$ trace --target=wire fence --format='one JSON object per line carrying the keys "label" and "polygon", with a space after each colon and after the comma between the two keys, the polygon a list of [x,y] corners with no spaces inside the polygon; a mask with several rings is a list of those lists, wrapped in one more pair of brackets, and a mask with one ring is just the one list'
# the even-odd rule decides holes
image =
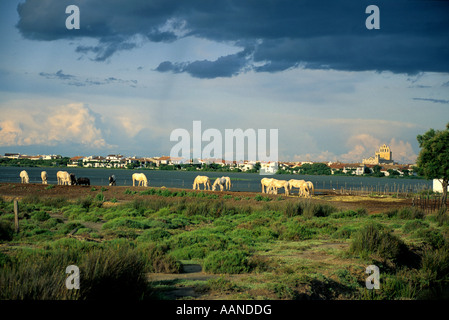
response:
{"label": "wire fence", "polygon": [[430,194],[428,195],[420,195],[412,198],[412,206],[416,207],[427,213],[438,211],[444,207],[444,208],[448,208],[448,201],[446,198],[446,202],[445,207],[443,202],[442,195],[440,194]]}
{"label": "wire fence", "polygon": [[[379,196],[383,195],[387,195],[394,196],[402,198],[411,198],[418,194],[428,192],[432,192],[428,185],[424,184],[418,184],[412,185],[400,183],[393,183],[389,184],[367,185],[360,184],[360,186],[355,186],[353,185],[349,186],[345,185],[338,188],[330,188],[335,192],[344,195],[364,196],[375,195]],[[318,186],[320,187],[321,182]]]}
{"label": "wire fence", "polygon": [[381,186],[365,186],[361,185],[360,187],[341,187],[337,190],[333,189],[336,194],[358,196],[392,196],[398,198],[412,199],[412,206],[418,208],[426,213],[430,213],[438,211],[444,207],[448,209],[448,199],[446,199],[446,204],[444,205],[441,193],[435,193],[426,185],[407,185],[394,183],[390,185],[386,184]]}

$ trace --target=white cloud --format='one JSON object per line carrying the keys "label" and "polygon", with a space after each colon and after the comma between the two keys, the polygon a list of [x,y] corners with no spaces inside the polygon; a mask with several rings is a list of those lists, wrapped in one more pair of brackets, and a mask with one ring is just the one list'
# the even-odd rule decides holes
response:
{"label": "white cloud", "polygon": [[34,145],[55,146],[59,144],[72,144],[82,145],[92,148],[105,148],[110,146],[105,140],[101,129],[97,127],[95,114],[85,105],[81,103],[75,103],[44,107],[36,107],[32,109],[26,104],[31,104],[31,100],[23,104],[23,101],[18,105],[14,102],[12,107],[6,106],[0,106],[1,110],[0,123],[0,146],[25,146]]}
{"label": "white cloud", "polygon": [[324,151],[317,153],[308,153],[294,156],[294,161],[310,161],[325,162],[330,161],[335,162],[337,161],[345,163],[361,163],[363,159],[373,156],[382,144],[387,144],[392,151],[393,161],[401,163],[414,163],[417,156],[409,142],[393,138],[389,141],[384,141],[369,134],[358,134],[348,138],[346,142],[347,149],[348,151],[338,154],[328,151]]}
{"label": "white cloud", "polygon": [[417,159],[417,155],[413,150],[411,145],[410,142],[406,142],[401,140],[398,141],[394,138],[392,138],[389,144],[390,147],[393,153],[393,159],[396,161],[403,163],[415,163],[416,159]]}

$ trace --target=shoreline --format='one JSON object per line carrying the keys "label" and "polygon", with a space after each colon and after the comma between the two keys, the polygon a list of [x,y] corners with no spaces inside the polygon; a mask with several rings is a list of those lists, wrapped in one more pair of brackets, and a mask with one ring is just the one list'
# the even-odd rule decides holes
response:
{"label": "shoreline", "polygon": [[[212,173],[216,172],[225,174],[226,173],[252,174],[259,175],[261,174],[258,172],[251,172],[231,170],[198,170],[168,169],[138,168],[124,168],[110,167],[112,168],[104,167],[96,167],[64,166],[44,166],[38,165],[34,166],[26,165],[23,166],[19,165],[0,165],[0,169],[3,168],[44,168],[59,169],[62,171],[70,171],[70,169],[85,170],[107,170],[130,171],[146,171],[189,172],[196,172],[200,173],[205,172]],[[431,181],[419,176],[382,176],[380,177],[369,174],[358,175],[354,174],[332,174],[328,175],[324,174],[309,174],[287,173],[275,173],[274,175],[295,175],[299,176],[322,177],[348,177],[371,178],[380,178],[404,180],[411,179],[409,180],[414,180]]]}

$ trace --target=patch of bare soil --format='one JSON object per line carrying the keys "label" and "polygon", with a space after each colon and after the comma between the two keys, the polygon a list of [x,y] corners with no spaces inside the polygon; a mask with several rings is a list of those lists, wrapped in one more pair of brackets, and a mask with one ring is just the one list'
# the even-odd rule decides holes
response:
{"label": "patch of bare soil", "polygon": [[165,290],[163,293],[164,299],[173,300],[191,298],[195,299],[204,298],[203,296],[208,293],[198,291],[194,286],[179,285],[180,281],[186,280],[195,281],[206,281],[210,279],[218,277],[218,275],[208,274],[202,271],[201,265],[197,264],[184,264],[183,267],[182,272],[178,274],[152,273],[148,275],[148,280],[154,284],[152,285],[163,284],[170,286],[170,289]]}
{"label": "patch of bare soil", "polygon": [[[103,193],[105,201],[103,204],[104,207],[117,205],[121,203],[138,199],[156,199],[163,196],[155,195],[139,195],[140,192],[149,188],[147,187],[117,186],[77,186],[32,184],[10,183],[0,183],[0,195],[5,201],[10,201],[16,198],[20,200],[25,197],[31,196],[63,198],[69,200],[75,200],[89,196],[94,197],[99,191]],[[328,190],[317,190],[317,195],[312,197],[312,201],[319,203],[326,203],[334,206],[342,210],[355,210],[361,208],[365,208],[368,213],[375,213],[384,212],[391,209],[412,205],[412,199],[397,199],[389,197],[379,198],[373,198],[366,196],[360,196],[340,195]],[[263,203],[263,201],[257,201],[253,198],[261,192],[210,191],[170,188],[166,188],[172,191],[187,191],[211,193],[222,196],[227,195],[233,196],[225,201],[234,206],[235,205],[244,203],[249,204]],[[281,199],[285,201],[295,201],[305,198],[300,198],[296,195],[286,196],[282,194],[277,195],[265,194],[263,196],[275,200]],[[176,197],[170,198],[164,197],[168,201],[177,201]],[[241,200],[234,200],[236,196]],[[124,193],[127,189],[131,192]],[[110,202],[113,198],[115,202]],[[188,197],[184,197],[189,201]]]}

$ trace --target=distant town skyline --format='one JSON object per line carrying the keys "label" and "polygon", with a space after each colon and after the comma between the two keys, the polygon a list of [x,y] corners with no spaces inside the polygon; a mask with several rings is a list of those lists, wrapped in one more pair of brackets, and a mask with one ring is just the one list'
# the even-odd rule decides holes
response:
{"label": "distant town skyline", "polygon": [[[204,129],[279,129],[279,161],[356,162],[373,156],[379,146],[386,144],[393,150],[395,162],[414,163],[419,152],[417,137],[432,128],[443,129],[449,118],[449,1],[376,1],[372,3],[350,0],[332,1],[328,0],[240,1],[215,0],[213,5],[191,0],[142,0],[105,2],[97,0],[11,0],[0,2],[0,153],[17,152],[24,154],[63,154],[71,157],[82,154],[168,155],[175,142],[170,141],[170,132],[179,128],[192,131],[192,121],[201,120]],[[379,29],[368,29],[366,22],[370,15],[365,12],[368,5],[377,5],[381,11]],[[78,6],[80,13],[79,30],[66,27],[68,5]]]}
{"label": "distant town skyline", "polygon": [[[120,153],[108,154],[97,154],[69,156],[61,154],[46,155],[41,153],[31,155],[16,153],[5,153],[4,156],[0,156],[12,159],[27,158],[36,160],[41,159],[45,160],[54,158],[55,157],[66,157],[71,159],[69,160],[80,161],[90,161],[88,159],[94,160],[102,159],[115,161],[123,159],[154,159],[161,160],[159,159],[168,160],[177,163],[187,159],[180,157],[172,157],[165,155],[135,155],[127,155]],[[400,163],[394,160],[392,148],[384,144],[378,148],[378,151],[373,152],[374,156],[358,161],[352,162],[367,165],[391,165],[395,164],[404,165],[411,165],[415,163]],[[200,158],[200,162],[206,162],[225,163],[230,164],[234,162],[242,163],[245,162],[272,162],[270,161],[260,161],[256,159],[237,159],[232,161],[226,160],[223,158]],[[311,163],[315,162],[328,163],[346,163],[341,161],[333,161],[329,160],[317,161],[284,161],[280,160],[279,162],[288,163]]]}

